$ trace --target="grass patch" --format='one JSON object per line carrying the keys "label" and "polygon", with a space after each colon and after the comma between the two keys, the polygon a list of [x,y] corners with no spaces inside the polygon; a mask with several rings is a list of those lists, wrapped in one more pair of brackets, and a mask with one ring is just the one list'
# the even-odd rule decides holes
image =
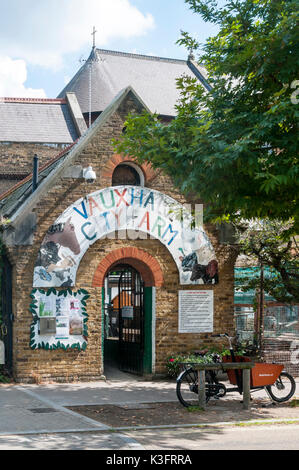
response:
{"label": "grass patch", "polygon": [[0,372],[0,383],[5,383],[3,384],[10,383],[10,379],[2,374]]}
{"label": "grass patch", "polygon": [[267,421],[267,420],[263,422],[259,421],[242,422],[236,423],[232,423],[233,426],[241,427],[256,426],[272,425],[276,425],[283,424],[283,425],[288,424],[295,424],[299,421],[290,419],[291,420],[286,420],[278,421],[280,420]]}
{"label": "grass patch", "polygon": [[205,410],[201,407],[197,405],[193,405],[195,406],[190,406],[186,408],[188,412],[194,412],[203,411]]}
{"label": "grass patch", "polygon": [[299,405],[299,399],[293,399],[289,404],[290,407],[298,407]]}

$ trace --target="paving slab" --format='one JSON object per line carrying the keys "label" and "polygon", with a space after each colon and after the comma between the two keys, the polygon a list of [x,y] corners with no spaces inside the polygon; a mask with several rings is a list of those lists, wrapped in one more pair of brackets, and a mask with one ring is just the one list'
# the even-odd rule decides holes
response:
{"label": "paving slab", "polygon": [[108,450],[112,451],[127,450],[144,450],[143,446],[137,442],[135,438],[117,433],[89,432],[57,433],[11,435],[0,435],[0,450],[86,450]]}
{"label": "paving slab", "polygon": [[[110,377],[105,381],[60,384],[56,383],[36,384],[18,384],[0,385],[0,436],[41,433],[45,434],[49,433],[106,431],[111,432],[112,428],[120,430],[127,425],[124,419],[122,423],[117,417],[122,413],[135,416],[139,413],[148,413],[143,416],[145,422],[137,425],[153,426],[163,424],[172,426],[191,423],[194,415],[190,415],[187,421],[181,419],[183,408],[179,405],[176,395],[176,382],[168,380],[147,380],[126,374]],[[237,421],[242,414],[241,396],[236,392],[224,398],[213,405],[207,407],[207,411],[201,414],[194,422],[194,424],[214,422]],[[299,419],[299,407],[291,409],[287,404],[263,409],[263,405],[271,404],[264,390],[253,394],[254,399],[261,399],[265,401],[257,408],[253,407],[251,414],[254,419]],[[154,413],[150,403],[163,404],[169,404],[169,408],[176,406],[179,410],[171,416],[172,420],[163,422],[150,421]],[[91,406],[110,407],[115,414],[115,418],[108,419],[106,411],[106,419],[101,422],[101,416],[96,409],[86,413],[84,409],[79,410],[75,407],[93,407]],[[163,405],[157,408],[156,416],[163,414]],[[297,382],[297,390],[294,398],[298,398],[299,388]],[[134,426],[136,421],[128,421],[129,425]],[[177,422],[173,420],[175,416],[180,418]],[[246,420],[250,419],[249,413]]]}
{"label": "paving slab", "polygon": [[97,423],[90,419],[85,417],[81,417],[76,413],[63,407],[56,400],[54,396],[52,401],[44,397],[42,391],[36,393],[21,386],[14,386],[0,386],[0,435],[12,433],[51,432],[70,430],[101,429],[107,429],[107,426]]}

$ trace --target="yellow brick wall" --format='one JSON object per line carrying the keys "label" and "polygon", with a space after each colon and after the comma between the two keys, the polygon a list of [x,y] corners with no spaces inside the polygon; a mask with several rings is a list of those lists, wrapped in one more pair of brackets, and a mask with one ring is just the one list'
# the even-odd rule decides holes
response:
{"label": "yellow brick wall", "polygon": [[[37,228],[33,246],[9,248],[9,253],[13,266],[13,310],[15,318],[13,332],[13,348],[14,376],[17,381],[26,382],[45,380],[61,381],[84,380],[92,380],[100,378],[103,373],[103,363],[101,355],[102,343],[102,287],[93,287],[93,278],[99,264],[111,252],[122,247],[135,246],[147,252],[157,260],[163,272],[164,284],[156,289],[156,360],[155,369],[157,373],[165,373],[165,359],[171,353],[188,351],[200,348],[202,344],[211,343],[211,338],[206,338],[206,334],[178,334],[178,290],[198,288],[193,286],[180,286],[177,267],[167,248],[156,239],[138,240],[99,240],[91,246],[82,259],[77,274],[77,282],[73,290],[84,288],[89,291],[90,297],[87,302],[88,322],[88,345],[86,351],[65,350],[31,350],[29,346],[30,326],[32,322],[32,315],[29,309],[33,278],[34,265],[40,246],[48,228],[71,204],[87,193],[102,189],[111,185],[111,177],[107,176],[107,168],[115,153],[111,144],[111,139],[119,136],[122,130],[125,117],[135,104],[128,100],[112,117],[93,138],[73,164],[85,167],[91,164],[97,175],[97,181],[91,185],[77,179],[60,178],[40,201],[35,209],[37,216]],[[214,290],[214,333],[233,332],[233,271],[235,260],[235,254],[232,248],[217,244],[217,231],[212,227],[206,227],[215,249],[219,265],[219,285],[199,286],[199,288]],[[147,172],[151,180],[146,185],[170,196],[182,203],[187,201],[174,188],[169,178],[161,173]]]}

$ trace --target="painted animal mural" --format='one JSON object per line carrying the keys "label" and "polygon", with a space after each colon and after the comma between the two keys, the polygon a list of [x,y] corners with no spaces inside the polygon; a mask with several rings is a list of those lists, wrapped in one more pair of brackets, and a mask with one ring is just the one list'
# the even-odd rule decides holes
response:
{"label": "painted animal mural", "polygon": [[194,282],[198,280],[202,280],[203,284],[216,284],[219,282],[218,269],[218,262],[214,259],[210,261],[207,265],[199,264],[197,260],[197,256],[196,251],[186,256],[181,257],[182,270],[185,272],[191,272],[190,279],[191,282]]}
{"label": "painted animal mural", "polygon": [[[69,286],[72,284],[69,276],[71,267],[75,266],[76,263],[73,257],[69,253],[70,251],[74,255],[80,255],[80,245],[77,238],[74,225],[71,222],[71,216],[65,223],[55,224],[50,227],[44,239],[38,254],[37,260],[35,266],[35,273],[42,281],[51,282],[54,271],[60,281],[62,286]],[[63,248],[68,249],[68,254],[63,253]]]}

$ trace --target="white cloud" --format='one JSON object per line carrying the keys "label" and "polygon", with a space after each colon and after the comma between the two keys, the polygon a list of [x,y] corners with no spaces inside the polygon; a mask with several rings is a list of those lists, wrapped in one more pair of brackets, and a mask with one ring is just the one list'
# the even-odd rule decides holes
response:
{"label": "white cloud", "polygon": [[25,84],[27,77],[27,71],[26,64],[24,60],[13,60],[9,57],[5,56],[0,56],[0,97],[9,97],[42,98],[46,97],[45,91],[42,89],[38,89],[26,88]]}
{"label": "white cloud", "polygon": [[11,0],[1,5],[0,28],[0,54],[9,56],[15,59],[23,59],[28,63],[54,69],[62,67],[64,55],[78,51],[82,48],[92,44],[91,33],[94,25],[97,31],[96,42],[97,47],[105,47],[109,40],[142,36],[155,27],[154,19],[151,14],[144,14],[131,4],[131,0],[53,0],[47,1],[25,0]]}

